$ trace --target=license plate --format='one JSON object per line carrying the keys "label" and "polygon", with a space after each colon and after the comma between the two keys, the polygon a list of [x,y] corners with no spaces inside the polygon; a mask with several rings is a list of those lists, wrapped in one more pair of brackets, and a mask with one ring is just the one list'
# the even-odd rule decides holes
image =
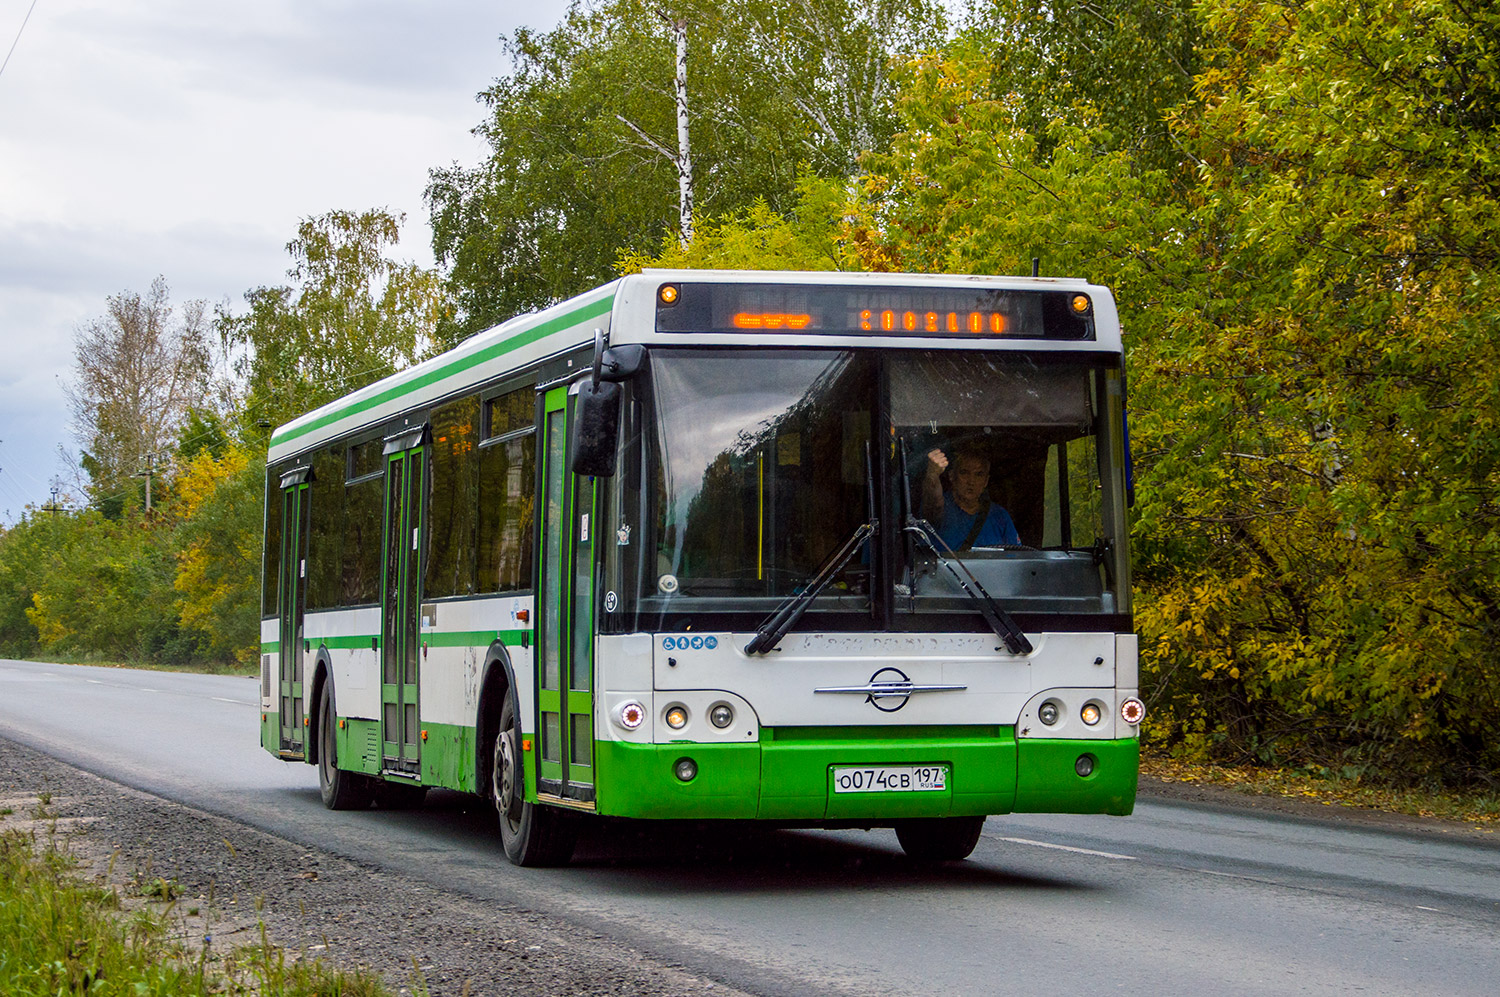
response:
{"label": "license plate", "polygon": [[834,793],[942,791],[946,789],[947,766],[938,765],[924,766],[891,766],[835,767],[833,771]]}

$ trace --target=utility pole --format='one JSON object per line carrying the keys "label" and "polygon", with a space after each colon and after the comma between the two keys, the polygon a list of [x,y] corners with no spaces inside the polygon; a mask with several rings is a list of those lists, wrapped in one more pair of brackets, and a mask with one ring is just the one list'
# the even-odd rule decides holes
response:
{"label": "utility pole", "polygon": [[51,490],[51,501],[42,506],[42,510],[54,515],[63,510],[58,503],[58,499],[59,489],[55,485]]}
{"label": "utility pole", "polygon": [[147,466],[141,471],[132,476],[137,477],[144,477],[146,481],[145,502],[145,512],[149,516],[152,510],[152,477],[156,470],[155,464],[158,453],[146,453]]}

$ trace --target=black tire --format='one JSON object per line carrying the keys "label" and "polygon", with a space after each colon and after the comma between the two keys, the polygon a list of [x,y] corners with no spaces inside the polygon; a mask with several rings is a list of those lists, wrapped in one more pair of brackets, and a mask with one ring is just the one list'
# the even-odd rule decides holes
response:
{"label": "black tire", "polygon": [[424,803],[428,787],[404,782],[381,780],[375,784],[373,792],[375,805],[380,809],[391,810],[406,810],[420,808]]}
{"label": "black tire", "polygon": [[518,866],[555,866],[568,864],[576,845],[577,825],[572,815],[553,807],[525,802],[523,795],[520,742],[514,693],[508,690],[501,712],[499,727],[493,747],[491,793],[496,809],[502,844],[509,861]]}
{"label": "black tire", "polygon": [[332,680],[324,681],[319,697],[318,726],[319,749],[318,756],[318,768],[321,797],[325,806],[333,810],[352,810],[365,809],[370,805],[372,788],[370,779],[364,775],[343,770],[337,764],[336,718]]}
{"label": "black tire", "polygon": [[967,858],[976,847],[986,818],[982,816],[911,819],[898,822],[895,827],[897,837],[907,857],[919,861],[958,861]]}

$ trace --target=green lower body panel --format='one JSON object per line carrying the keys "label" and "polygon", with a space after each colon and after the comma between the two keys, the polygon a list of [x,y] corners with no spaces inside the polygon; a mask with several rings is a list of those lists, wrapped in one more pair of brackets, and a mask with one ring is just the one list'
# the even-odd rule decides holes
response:
{"label": "green lower body panel", "polygon": [[431,723],[423,726],[421,753],[422,784],[430,786],[439,786],[465,792],[478,792],[475,783],[476,756],[475,727]]}
{"label": "green lower body panel", "polygon": [[[1010,810],[1015,791],[1016,745],[1007,728],[1003,736],[942,739],[897,738],[877,740],[771,741],[762,744],[763,785],[758,816],[767,819],[796,820],[874,820],[1004,813]],[[945,772],[941,790],[839,792],[834,784],[835,770],[862,767],[941,767]]]}
{"label": "green lower body panel", "polygon": [[[636,745],[619,742],[595,741],[596,806],[599,813],[625,817],[663,819],[747,819],[756,817],[760,786],[760,744],[700,744]],[[698,767],[697,777],[683,783],[674,773],[677,761],[690,757]]]}
{"label": "green lower body panel", "polygon": [[[642,745],[601,741],[596,743],[597,807],[601,814],[648,819],[759,819],[794,822],[851,821],[1036,812],[1129,814],[1134,807],[1139,753],[1137,740],[1075,741],[1014,740],[1008,727],[997,736],[964,738],[907,738],[840,740],[766,740],[749,744],[694,744]],[[834,783],[835,770],[861,767],[942,767],[944,788],[923,791],[837,792]],[[686,757],[697,765],[697,775],[687,783],[676,777],[676,764]],[[1095,762],[1089,776],[1078,776],[1076,760],[1086,753]]]}
{"label": "green lower body panel", "polygon": [[[1096,741],[1028,739],[1021,741],[1014,812],[1055,813],[1100,813],[1123,816],[1132,813],[1137,790],[1139,762],[1139,741],[1131,739]],[[1092,759],[1092,770],[1088,776],[1080,776],[1076,768],[1079,758],[1086,755]]]}
{"label": "green lower body panel", "polygon": [[[1016,741],[1009,727],[1000,727],[998,735],[980,738],[764,739],[757,744],[686,744],[640,745],[602,740],[595,745],[598,814],[664,820],[782,820],[786,822],[884,822],[909,817],[953,817],[1016,813],[1129,814],[1134,807],[1141,745],[1133,738],[1120,741]],[[836,792],[834,771],[860,766],[943,766],[945,789],[914,792]],[[692,759],[698,775],[686,783],[675,776],[676,762]],[[1078,775],[1077,760],[1086,753],[1095,763],[1089,775]]]}
{"label": "green lower body panel", "polygon": [[338,732],[338,759],[340,768],[371,775],[379,774],[382,766],[382,747],[379,721],[374,720],[349,718],[344,721]]}

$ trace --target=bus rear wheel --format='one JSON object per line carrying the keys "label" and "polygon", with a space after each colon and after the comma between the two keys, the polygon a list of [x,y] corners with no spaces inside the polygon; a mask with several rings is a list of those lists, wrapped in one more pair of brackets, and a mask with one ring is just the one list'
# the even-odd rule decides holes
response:
{"label": "bus rear wheel", "polygon": [[577,826],[572,816],[552,807],[526,802],[524,796],[520,740],[514,693],[508,691],[502,708],[498,731],[495,739],[492,767],[492,795],[496,808],[502,844],[509,860],[519,866],[547,866],[564,865],[571,859],[576,843]]}
{"label": "bus rear wheel", "polygon": [[340,769],[337,764],[336,717],[331,679],[324,682],[319,696],[318,727],[319,746],[318,767],[321,798],[327,808],[335,810],[364,809],[370,805],[372,797],[372,782],[364,775]]}
{"label": "bus rear wheel", "polygon": [[958,861],[967,858],[977,845],[985,820],[984,816],[909,819],[897,822],[895,828],[897,838],[907,856],[918,861]]}

